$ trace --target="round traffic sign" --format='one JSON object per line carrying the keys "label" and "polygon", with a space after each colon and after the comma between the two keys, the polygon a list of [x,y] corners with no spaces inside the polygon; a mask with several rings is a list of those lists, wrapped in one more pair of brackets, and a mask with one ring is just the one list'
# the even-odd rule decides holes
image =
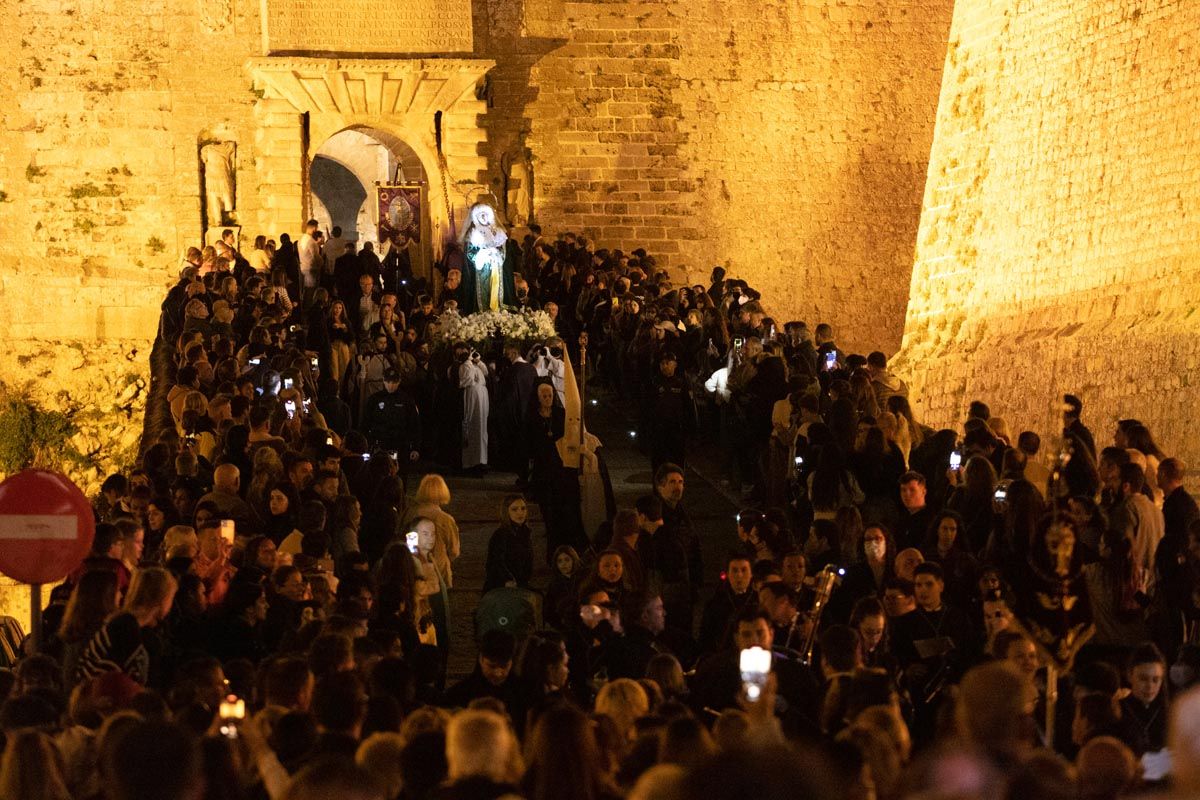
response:
{"label": "round traffic sign", "polygon": [[27,469],[0,482],[0,572],[15,580],[32,584],[52,583],[65,577],[86,557],[91,547],[95,531],[93,512],[87,499],[74,483],[61,474],[41,469]]}

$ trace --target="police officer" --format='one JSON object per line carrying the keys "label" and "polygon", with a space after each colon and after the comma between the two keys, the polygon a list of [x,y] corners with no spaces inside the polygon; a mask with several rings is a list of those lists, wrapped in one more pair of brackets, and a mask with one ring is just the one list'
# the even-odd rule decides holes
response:
{"label": "police officer", "polygon": [[419,410],[414,399],[407,391],[401,388],[400,373],[395,369],[390,367],[384,371],[384,388],[370,395],[364,407],[364,433],[376,451],[393,451],[403,472],[406,462],[415,462],[419,457],[418,449],[421,435]]}
{"label": "police officer", "polygon": [[652,469],[657,469],[661,464],[669,462],[683,466],[685,454],[685,435],[691,430],[694,411],[689,387],[684,377],[677,372],[677,358],[674,352],[668,349],[661,352],[658,361],[658,372],[654,377],[652,388],[652,413],[650,419]]}

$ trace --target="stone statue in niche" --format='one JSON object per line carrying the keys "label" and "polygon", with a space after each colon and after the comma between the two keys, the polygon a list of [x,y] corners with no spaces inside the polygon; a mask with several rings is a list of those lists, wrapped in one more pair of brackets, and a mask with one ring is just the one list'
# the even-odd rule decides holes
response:
{"label": "stone statue in niche", "polygon": [[519,155],[507,157],[502,165],[505,172],[505,211],[509,223],[515,226],[525,226],[533,219],[532,197],[532,183],[533,179],[532,168],[528,155],[528,151],[522,150]]}
{"label": "stone statue in niche", "polygon": [[515,289],[512,266],[508,257],[507,235],[497,222],[495,211],[488,203],[476,203],[470,209],[461,240],[467,268],[463,283],[466,290],[463,305],[465,313],[488,310],[498,310],[507,303],[511,304],[515,298]]}
{"label": "stone statue in niche", "polygon": [[235,205],[235,167],[236,143],[227,141],[202,145],[200,152],[200,157],[204,167],[204,195],[207,226],[214,227],[231,223]]}

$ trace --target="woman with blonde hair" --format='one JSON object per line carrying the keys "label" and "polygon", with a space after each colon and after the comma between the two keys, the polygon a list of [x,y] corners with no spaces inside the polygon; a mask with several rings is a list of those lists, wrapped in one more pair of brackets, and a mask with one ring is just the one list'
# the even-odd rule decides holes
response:
{"label": "woman with blonde hair", "polygon": [[912,443],[906,432],[902,432],[900,422],[897,415],[889,411],[884,411],[878,416],[877,427],[883,432],[885,441],[885,448],[890,445],[896,446],[902,457],[905,470],[909,468],[909,459]]}
{"label": "woman with blonde hair", "polygon": [[407,524],[411,525],[416,518],[425,518],[431,520],[435,527],[435,537],[432,559],[448,589],[453,585],[452,562],[459,557],[461,544],[458,525],[452,516],[443,509],[451,500],[450,490],[442,476],[434,472],[424,476],[419,483],[414,501],[414,507],[409,511]]}
{"label": "woman with blonde hair", "polygon": [[1006,420],[997,416],[991,416],[986,422],[987,426],[996,438],[1002,441],[1005,446],[1012,446],[1011,438]]}
{"label": "woman with blonde hair", "polygon": [[63,775],[63,767],[59,753],[52,740],[43,732],[33,729],[26,729],[9,734],[0,768],[0,798],[27,800],[72,800]]}
{"label": "woman with blonde hair", "polygon": [[907,397],[897,394],[888,398],[886,402],[886,409],[896,416],[900,430],[904,432],[898,437],[906,437],[910,444],[911,449],[917,448],[934,432],[917,421]]}
{"label": "woman with blonde hair", "polygon": [[153,629],[170,613],[177,588],[175,578],[164,568],[153,567],[137,570],[133,575],[122,610],[109,619],[91,639],[80,658],[75,677],[79,679],[95,677],[106,672],[123,672],[139,684],[148,685],[154,677],[157,665],[153,663],[151,653],[157,650],[153,642]]}
{"label": "woman with blonde hair", "polygon": [[200,418],[207,414],[208,406],[208,399],[202,392],[194,390],[189,392],[185,395],[177,424],[177,431],[181,437],[188,433],[183,426],[183,416],[188,411],[195,411]]}
{"label": "woman with blonde hair", "polygon": [[641,685],[632,679],[622,678],[610,682],[604,685],[597,696],[595,706],[595,713],[606,715],[613,719],[622,735],[631,743],[636,737],[636,720],[649,712],[649,700],[645,691]]}

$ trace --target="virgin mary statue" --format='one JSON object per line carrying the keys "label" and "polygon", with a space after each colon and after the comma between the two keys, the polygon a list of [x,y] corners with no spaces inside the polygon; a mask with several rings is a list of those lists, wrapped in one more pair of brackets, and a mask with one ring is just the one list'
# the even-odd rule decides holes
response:
{"label": "virgin mary statue", "polygon": [[463,249],[469,274],[463,276],[468,298],[464,310],[468,313],[487,310],[498,310],[505,304],[515,302],[515,293],[511,266],[508,261],[507,233],[497,224],[495,210],[488,203],[476,203],[470,209],[462,237]]}

